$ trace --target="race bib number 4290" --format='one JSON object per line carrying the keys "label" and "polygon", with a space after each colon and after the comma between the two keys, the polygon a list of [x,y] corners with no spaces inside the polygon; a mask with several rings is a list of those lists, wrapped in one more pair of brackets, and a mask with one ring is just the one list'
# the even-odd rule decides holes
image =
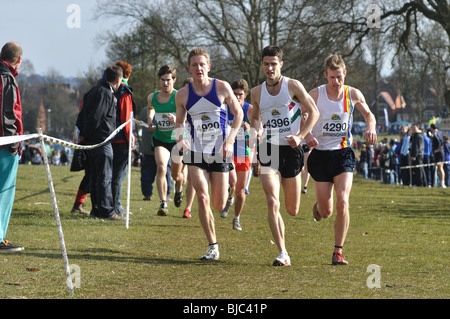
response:
{"label": "race bib number 4290", "polygon": [[348,125],[349,113],[341,113],[339,114],[335,113],[323,114],[323,121],[322,132],[323,136],[338,137],[346,137],[348,134],[348,129],[349,129]]}

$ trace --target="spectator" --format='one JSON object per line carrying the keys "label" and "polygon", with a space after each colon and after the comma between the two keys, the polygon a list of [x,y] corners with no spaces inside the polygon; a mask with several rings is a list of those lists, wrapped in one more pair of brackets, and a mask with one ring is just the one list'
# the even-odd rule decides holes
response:
{"label": "spectator", "polygon": [[[2,48],[0,56],[0,137],[23,135],[22,114],[22,109],[19,88],[16,78],[22,61],[23,51],[22,47],[16,42],[8,42]],[[25,247],[11,244],[6,238],[8,228],[15,196],[17,171],[22,147],[22,142],[5,145],[0,147],[0,252],[14,252],[23,250]]]}
{"label": "spectator", "polygon": [[420,124],[415,123],[411,127],[411,142],[410,147],[411,161],[411,165],[416,167],[412,167],[412,180],[414,186],[426,186],[425,172],[423,166],[424,142],[423,134],[420,128]]}
{"label": "spectator", "polygon": [[444,166],[443,164],[445,175],[445,186],[447,186],[448,187],[450,183],[450,146],[449,137],[448,135],[444,135],[443,137],[444,145],[443,143],[444,155]]}
{"label": "spectator", "polygon": [[[117,66],[109,66],[105,71],[105,77],[85,95],[83,108],[78,116],[77,122],[77,126],[80,130],[79,143],[83,144],[92,145],[98,144],[103,142],[114,132],[116,125],[116,115],[117,99],[114,94],[120,86],[123,75],[122,67]],[[92,208],[90,216],[113,220],[123,220],[123,217],[116,213],[113,198],[111,185],[112,179],[113,153],[111,142],[107,143],[88,151],[88,157],[90,169],[90,185]]]}
{"label": "spectator", "polygon": [[390,151],[389,149],[390,154],[390,158],[391,176],[391,184],[395,184],[398,185],[399,183],[399,175],[400,173],[398,156],[395,151],[398,141],[395,139],[390,141]]}
{"label": "spectator", "polygon": [[364,179],[368,179],[368,172],[369,154],[367,149],[367,145],[364,143],[361,148],[360,157],[360,163]]}
{"label": "spectator", "polygon": [[392,183],[391,174],[391,161],[390,144],[385,144],[381,151],[380,158],[381,178],[381,182],[386,184],[390,184]]}
{"label": "spectator", "polygon": [[400,134],[402,138],[399,144],[400,150],[399,149],[400,155],[400,160],[401,178],[403,186],[408,186],[412,185],[411,174],[411,170],[410,141],[410,136],[411,132],[407,126],[402,126]]}
{"label": "spectator", "polygon": [[[132,123],[128,123],[112,140],[111,143],[113,151],[112,185],[112,192],[115,210],[121,215],[125,211],[120,203],[120,198],[123,180],[126,175],[126,170],[128,162],[129,143],[134,149],[135,139],[133,133],[130,140],[130,130],[132,130]],[[124,61],[120,61],[115,64],[123,69],[123,78],[121,79],[121,83],[118,89],[114,94],[117,99],[116,122],[116,128],[129,121],[134,110],[132,96],[133,89],[127,85],[132,72],[132,66],[128,63]]]}
{"label": "spectator", "polygon": [[432,146],[430,137],[424,132],[423,131],[424,145],[424,154],[423,161],[425,174],[426,184],[429,187],[431,187],[433,182],[432,181],[432,170],[430,165],[432,159],[431,155],[432,151]]}
{"label": "spectator", "polygon": [[442,133],[440,132],[435,124],[431,124],[430,128],[433,135],[432,142],[432,148],[434,156],[436,169],[437,169],[437,173],[439,177],[441,185],[441,187],[445,188],[445,173],[443,167],[444,156],[443,145],[444,142]]}

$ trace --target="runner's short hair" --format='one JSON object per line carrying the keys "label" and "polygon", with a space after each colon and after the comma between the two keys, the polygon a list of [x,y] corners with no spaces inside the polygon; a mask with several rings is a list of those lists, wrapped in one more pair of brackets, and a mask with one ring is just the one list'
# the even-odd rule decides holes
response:
{"label": "runner's short hair", "polygon": [[324,65],[324,70],[326,73],[328,69],[332,70],[334,71],[339,69],[346,70],[346,66],[343,59],[341,55],[334,54],[330,54],[325,60]]}
{"label": "runner's short hair", "polygon": [[202,48],[195,48],[191,50],[188,56],[188,67],[190,64],[191,58],[195,56],[205,56],[208,64],[210,64],[210,59],[209,55],[206,50],[205,50]]}
{"label": "runner's short hair", "polygon": [[281,48],[277,46],[273,46],[269,45],[264,48],[262,52],[261,61],[266,56],[273,56],[278,57],[281,62],[283,57],[283,52]]}
{"label": "runner's short hair", "polygon": [[244,79],[240,79],[233,82],[232,82],[231,86],[232,90],[238,89],[242,89],[247,95],[248,91],[248,84],[246,80]]}
{"label": "runner's short hair", "polygon": [[163,75],[167,74],[171,74],[172,75],[172,79],[176,79],[176,69],[172,66],[167,64],[161,67],[158,72],[158,76],[160,79]]}

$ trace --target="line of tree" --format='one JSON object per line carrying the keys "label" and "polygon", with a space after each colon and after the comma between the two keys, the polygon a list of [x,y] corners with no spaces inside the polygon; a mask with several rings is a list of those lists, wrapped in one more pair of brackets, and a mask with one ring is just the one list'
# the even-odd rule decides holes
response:
{"label": "line of tree", "polygon": [[[99,36],[99,41],[106,45],[107,57],[105,64],[124,60],[133,65],[133,72],[129,82],[133,89],[138,112],[147,105],[147,95],[159,88],[158,69],[165,64],[173,64],[178,70],[178,88],[189,75],[186,70],[188,52],[194,47],[204,47],[209,51],[212,61],[211,75],[231,82],[239,78],[245,78],[251,87],[258,85],[263,79],[259,53],[268,44],[280,46],[284,52],[283,74],[298,79],[308,90],[324,82],[322,62],[329,53],[340,53],[346,61],[348,70],[347,83],[360,88],[369,102],[375,100],[383,69],[392,71],[383,78],[402,93],[407,103],[413,101],[420,115],[425,105],[422,99],[424,90],[433,87],[437,92],[440,107],[450,106],[450,0],[418,0],[414,1],[394,0],[365,0],[361,1],[345,0],[115,0],[97,0],[97,19],[114,16],[118,26],[111,26],[111,30]],[[88,84],[95,84],[96,77],[92,73],[86,75]]]}
{"label": "line of tree", "polygon": [[403,93],[407,101],[418,101],[419,113],[423,108],[422,93],[430,86],[436,89],[440,105],[450,105],[450,5],[448,0],[409,1],[387,0],[372,1],[332,0],[327,1],[307,0],[173,0],[157,1],[135,0],[97,0],[98,17],[113,16],[127,24],[130,31],[124,34],[116,34],[112,31],[102,37],[103,42],[108,44],[108,57],[113,60],[125,59],[133,64],[135,71],[131,82],[139,92],[136,97],[139,105],[145,105],[148,92],[158,89],[157,70],[162,64],[171,63],[178,67],[180,77],[188,76],[185,71],[187,54],[192,47],[201,46],[208,49],[212,58],[212,75],[230,81],[244,77],[251,87],[258,85],[263,79],[260,61],[260,53],[263,47],[269,44],[281,46],[285,54],[284,74],[301,80],[307,88],[311,88],[323,81],[322,61],[329,53],[338,53],[344,56],[349,66],[349,83],[361,88],[370,101],[377,95],[377,86],[383,69],[392,69],[389,80]]}

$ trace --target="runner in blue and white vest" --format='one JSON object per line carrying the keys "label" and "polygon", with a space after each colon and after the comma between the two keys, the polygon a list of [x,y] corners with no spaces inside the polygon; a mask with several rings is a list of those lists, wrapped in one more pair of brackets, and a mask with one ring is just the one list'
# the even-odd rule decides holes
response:
{"label": "runner in blue and white vest", "polygon": [[[219,258],[219,250],[216,237],[214,221],[210,204],[219,211],[223,209],[227,200],[228,174],[233,153],[235,137],[243,119],[243,112],[230,86],[227,82],[212,78],[208,75],[211,68],[209,55],[203,48],[195,48],[188,54],[188,72],[192,75],[193,81],[179,90],[176,95],[176,123],[175,130],[177,145],[180,151],[184,152],[183,162],[188,165],[188,174],[197,194],[199,218],[209,244],[207,253],[200,258],[204,260],[214,260]],[[235,121],[231,127],[228,125],[227,114],[227,103],[235,117]],[[186,117],[190,126],[190,138],[183,138]],[[209,183],[211,187],[211,199],[209,193]]]}

